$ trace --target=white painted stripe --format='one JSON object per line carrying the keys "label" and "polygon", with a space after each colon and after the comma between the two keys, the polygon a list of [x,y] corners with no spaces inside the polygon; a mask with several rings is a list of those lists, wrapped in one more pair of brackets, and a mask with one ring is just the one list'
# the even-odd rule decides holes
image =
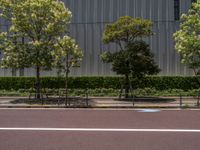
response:
{"label": "white painted stripe", "polygon": [[138,110],[138,112],[151,113],[160,112],[162,110],[156,109],[140,109],[142,110]]}
{"label": "white painted stripe", "polygon": [[75,131],[92,132],[187,132],[200,133],[200,130],[183,129],[120,129],[104,128],[0,128],[0,131]]}

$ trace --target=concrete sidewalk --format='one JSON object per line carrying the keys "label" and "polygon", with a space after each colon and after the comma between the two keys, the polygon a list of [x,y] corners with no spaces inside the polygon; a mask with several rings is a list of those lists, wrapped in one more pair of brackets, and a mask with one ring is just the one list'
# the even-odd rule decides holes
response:
{"label": "concrete sidewalk", "polygon": [[[196,99],[192,97],[183,97],[182,100],[182,107],[180,104],[180,97],[159,97],[160,99],[164,98],[165,99],[172,99],[172,101],[158,101],[160,102],[152,101],[121,101],[117,100],[117,97],[90,97],[88,103],[89,104],[87,107],[87,105],[83,103],[82,105],[75,105],[77,104],[72,102],[72,105],[69,107],[75,108],[73,107],[87,108],[85,107],[94,108],[181,108],[179,107],[188,108],[200,108],[198,107],[197,106],[197,99]],[[50,104],[45,104],[44,102],[44,105],[38,104],[30,104],[26,103],[27,97],[0,97],[0,108],[62,108],[66,107],[64,105]],[[24,103],[11,103],[14,101],[19,99],[24,99]],[[47,100],[43,101],[46,102],[46,101]]]}

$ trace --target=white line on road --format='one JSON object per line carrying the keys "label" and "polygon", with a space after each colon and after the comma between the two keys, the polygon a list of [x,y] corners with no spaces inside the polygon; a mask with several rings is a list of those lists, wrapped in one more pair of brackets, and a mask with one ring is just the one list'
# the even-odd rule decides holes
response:
{"label": "white line on road", "polygon": [[200,133],[200,130],[183,129],[119,129],[103,128],[0,128],[0,131],[74,131],[91,132],[187,132]]}

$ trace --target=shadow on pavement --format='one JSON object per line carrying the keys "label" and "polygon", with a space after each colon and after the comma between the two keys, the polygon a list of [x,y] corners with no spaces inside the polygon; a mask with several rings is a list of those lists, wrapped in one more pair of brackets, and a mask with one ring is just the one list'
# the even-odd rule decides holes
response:
{"label": "shadow on pavement", "polygon": [[[50,98],[36,99],[23,98],[20,98],[10,101],[11,104],[26,104],[33,105],[35,104],[42,105],[40,104],[44,105],[42,104],[49,105],[64,105],[65,103],[65,98],[52,98],[54,97]],[[81,97],[69,97],[67,102],[71,104],[71,105],[82,106],[87,104],[86,99]]]}
{"label": "shadow on pavement", "polygon": [[131,101],[137,102],[141,102],[156,103],[168,103],[176,101],[174,98],[168,98],[154,97],[136,97],[132,98],[127,98],[115,99],[113,100],[120,101],[126,101],[131,102],[129,101],[133,102]]}

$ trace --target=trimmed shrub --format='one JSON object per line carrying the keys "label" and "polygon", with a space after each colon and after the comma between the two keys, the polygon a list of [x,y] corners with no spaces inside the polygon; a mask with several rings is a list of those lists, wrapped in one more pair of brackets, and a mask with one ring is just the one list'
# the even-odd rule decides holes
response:
{"label": "trimmed shrub", "polygon": [[[132,83],[134,88],[153,88],[156,90],[178,89],[181,89],[185,91],[195,89],[199,89],[199,85],[197,81],[196,77],[192,77],[170,76],[149,76],[141,80],[137,80],[133,82]],[[72,89],[87,89],[85,88],[92,89],[104,89],[120,89],[121,85],[122,77],[70,77],[69,80],[69,88]],[[10,90],[29,89],[34,87],[35,79],[34,77],[0,77],[0,90]],[[62,77],[43,77],[41,78],[42,86],[43,88],[56,89],[65,87],[65,79]]]}

